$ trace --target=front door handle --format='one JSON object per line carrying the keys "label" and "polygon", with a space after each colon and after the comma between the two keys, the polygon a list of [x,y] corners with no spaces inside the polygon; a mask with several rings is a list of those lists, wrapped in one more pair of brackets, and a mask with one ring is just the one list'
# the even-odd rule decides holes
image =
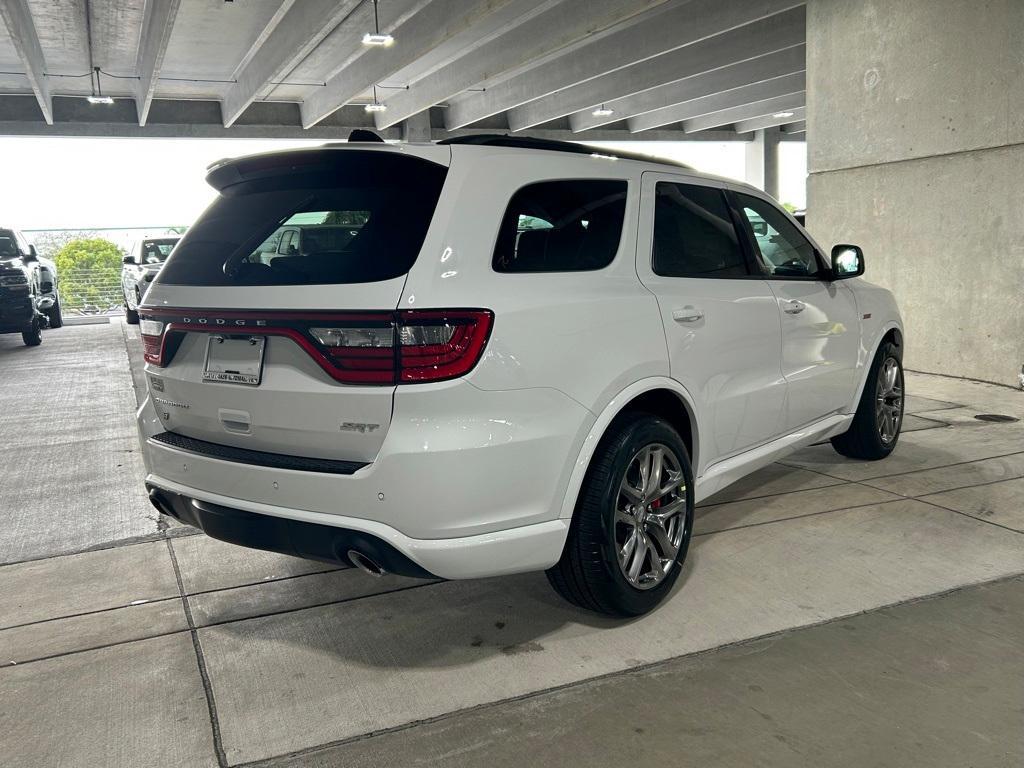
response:
{"label": "front door handle", "polygon": [[680,309],[673,310],[672,315],[674,321],[682,323],[688,323],[700,321],[705,317],[703,311],[693,306],[688,305]]}
{"label": "front door handle", "polygon": [[783,311],[788,314],[794,315],[798,314],[804,310],[806,306],[804,303],[796,300],[792,300],[787,302],[784,307]]}

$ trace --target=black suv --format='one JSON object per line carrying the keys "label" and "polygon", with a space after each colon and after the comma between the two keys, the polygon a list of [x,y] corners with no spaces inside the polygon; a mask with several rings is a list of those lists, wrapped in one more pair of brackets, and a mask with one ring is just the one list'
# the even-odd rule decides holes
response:
{"label": "black suv", "polygon": [[38,346],[42,340],[41,330],[49,325],[48,318],[39,310],[40,288],[36,266],[37,260],[34,246],[29,245],[18,232],[7,229],[0,229],[0,333],[21,333],[25,344],[29,346]]}

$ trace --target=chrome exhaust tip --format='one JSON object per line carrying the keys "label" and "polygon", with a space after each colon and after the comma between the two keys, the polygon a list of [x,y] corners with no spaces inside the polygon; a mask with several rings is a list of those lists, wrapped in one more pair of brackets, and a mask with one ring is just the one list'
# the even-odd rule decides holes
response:
{"label": "chrome exhaust tip", "polygon": [[154,488],[149,491],[149,499],[152,505],[162,514],[172,517],[176,517],[162,495],[157,489]]}
{"label": "chrome exhaust tip", "polygon": [[364,554],[351,548],[347,553],[348,560],[358,569],[371,576],[379,578],[386,573],[385,569],[372,559]]}

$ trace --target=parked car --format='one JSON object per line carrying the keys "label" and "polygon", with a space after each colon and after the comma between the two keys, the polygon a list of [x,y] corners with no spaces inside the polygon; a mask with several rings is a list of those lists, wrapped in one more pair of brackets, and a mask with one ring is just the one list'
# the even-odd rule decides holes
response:
{"label": "parked car", "polygon": [[[844,456],[881,460],[897,445],[903,414],[902,323],[893,295],[862,280],[864,254],[853,244],[823,250],[775,201],[756,189],[673,165],[553,141],[473,136],[432,145],[352,144],[254,156],[215,165],[206,178],[220,195],[173,252],[139,308],[149,391],[138,417],[150,498],[159,510],[225,541],[358,567],[369,573],[460,579],[544,569],[558,593],[584,608],[618,616],[641,615],[665,598],[678,578],[692,533],[694,504],[798,448],[829,439]],[[366,222],[346,246],[264,260],[258,246],[302,217],[332,220],[358,210]]]}
{"label": "parked car", "polygon": [[[22,234],[16,230],[0,228],[0,333],[20,333],[26,346],[38,346],[42,341],[42,330],[49,325],[50,319],[42,310],[41,303],[48,297],[41,294],[41,280],[45,280],[35,248],[27,242]],[[50,272],[47,266],[45,274],[55,276],[55,268]],[[57,304],[57,316],[59,319],[59,304]],[[52,311],[52,304],[47,307]]]}
{"label": "parked car", "polygon": [[121,276],[121,283],[126,319],[129,324],[138,324],[139,318],[137,308],[150,284],[179,240],[181,236],[171,235],[153,238],[144,238],[136,242],[129,253],[124,257]]}

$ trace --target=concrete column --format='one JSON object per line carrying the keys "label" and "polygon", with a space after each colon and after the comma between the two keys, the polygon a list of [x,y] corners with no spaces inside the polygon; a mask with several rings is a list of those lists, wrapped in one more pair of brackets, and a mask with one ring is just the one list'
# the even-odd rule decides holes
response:
{"label": "concrete column", "polygon": [[406,142],[431,142],[431,131],[429,110],[425,110],[401,122],[402,136],[402,140]]}
{"label": "concrete column", "polygon": [[745,145],[746,161],[746,171],[745,178],[747,182],[761,189],[773,197],[778,198],[779,192],[779,169],[778,150],[780,139],[780,128],[775,127],[754,131],[754,139]]}
{"label": "concrete column", "polygon": [[808,0],[807,111],[809,158],[808,227],[826,248],[837,242],[856,242],[866,250],[867,279],[892,289],[903,310],[906,326],[905,365],[912,369],[1014,384],[1024,359],[1024,116],[1024,1],[1004,0],[966,3],[961,0]]}

